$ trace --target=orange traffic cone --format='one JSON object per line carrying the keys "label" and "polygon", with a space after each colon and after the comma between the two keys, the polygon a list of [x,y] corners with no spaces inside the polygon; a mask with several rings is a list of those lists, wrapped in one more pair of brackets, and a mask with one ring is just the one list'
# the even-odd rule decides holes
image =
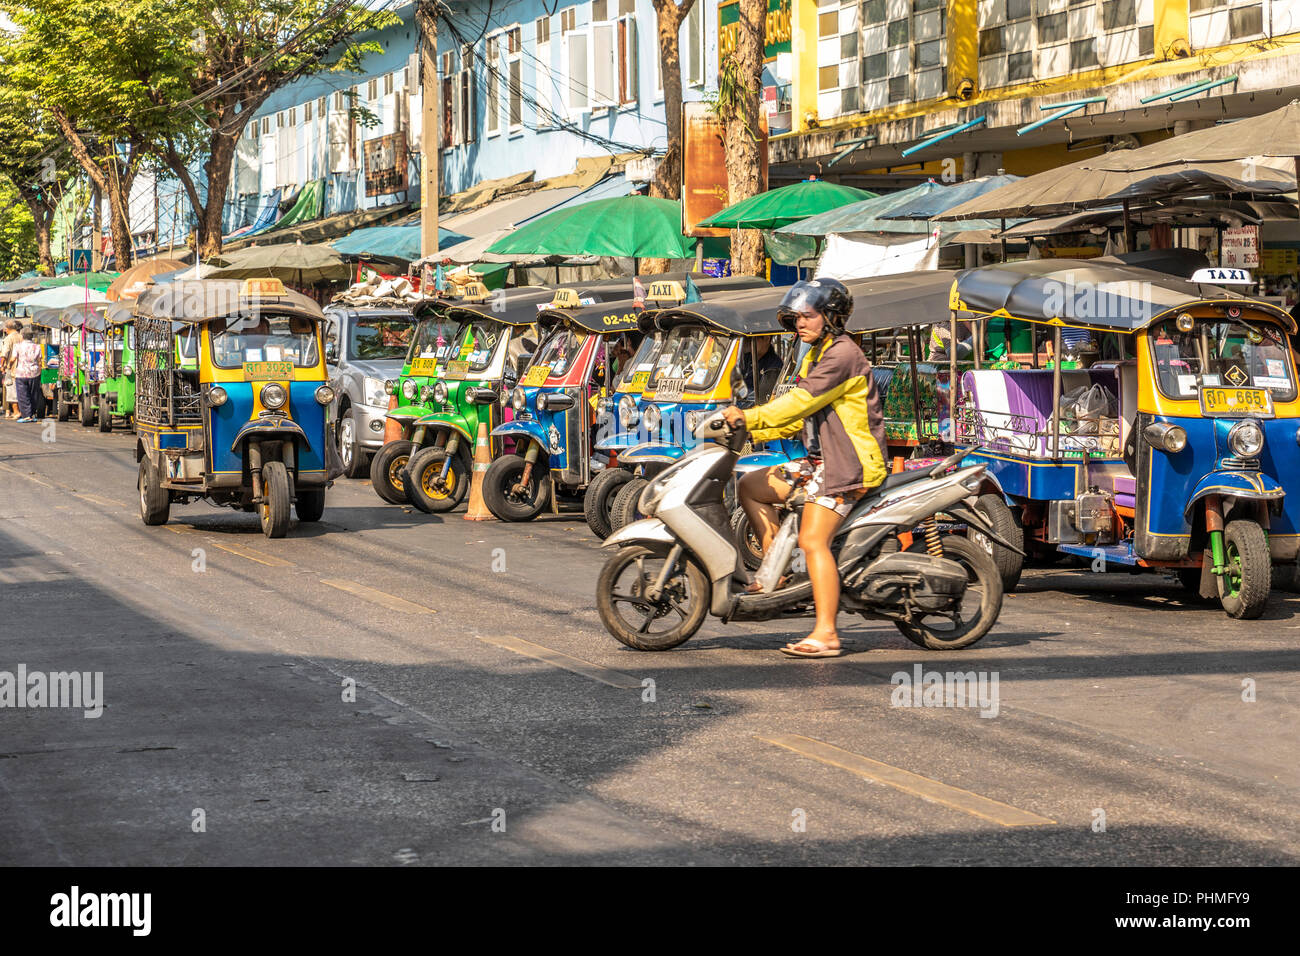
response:
{"label": "orange traffic cone", "polygon": [[491,455],[487,423],[480,420],[474,451],[472,480],[469,504],[465,517],[466,520],[493,520],[496,518],[485,505],[482,492],[483,477],[491,462]]}
{"label": "orange traffic cone", "polygon": [[[401,440],[403,434],[403,427],[400,421],[386,417],[383,436],[385,444],[391,441]],[[399,406],[399,397],[395,394],[390,397],[388,406],[388,410],[391,411]]]}

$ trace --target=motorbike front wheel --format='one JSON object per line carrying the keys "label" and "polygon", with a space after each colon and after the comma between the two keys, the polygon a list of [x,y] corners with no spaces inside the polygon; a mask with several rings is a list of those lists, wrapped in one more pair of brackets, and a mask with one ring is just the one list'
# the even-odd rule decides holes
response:
{"label": "motorbike front wheel", "polygon": [[628,545],[615,552],[602,568],[597,584],[597,608],[603,624],[613,637],[628,647],[645,651],[659,651],[671,649],[683,643],[695,634],[707,616],[711,595],[710,583],[703,570],[694,559],[684,555],[678,560],[659,599],[653,602],[644,595],[647,587],[657,581],[667,557],[641,545]]}
{"label": "motorbike front wheel", "polygon": [[[1003,595],[1002,579],[992,557],[977,544],[962,535],[943,535],[942,540],[943,556],[963,566],[967,572],[968,583],[962,599],[957,607],[947,612],[933,612],[914,617],[912,622],[895,621],[896,626],[904,636],[917,645],[933,650],[954,650],[968,647],[976,643],[992,628],[1000,613]],[[926,549],[923,541],[919,541],[907,550],[923,553]]]}

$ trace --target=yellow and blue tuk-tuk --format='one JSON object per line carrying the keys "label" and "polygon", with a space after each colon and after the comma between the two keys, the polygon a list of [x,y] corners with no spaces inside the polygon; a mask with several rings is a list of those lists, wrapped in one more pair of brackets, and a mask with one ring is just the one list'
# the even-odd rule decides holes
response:
{"label": "yellow and blue tuk-tuk", "polygon": [[[1294,565],[1300,541],[1300,410],[1290,338],[1297,324],[1285,310],[1227,287],[1250,279],[1241,270],[1203,269],[1188,280],[1129,266],[1062,260],[1036,260],[962,271],[953,283],[950,305],[956,314],[1027,321],[1050,330],[1052,360],[1042,368],[973,370],[962,374],[957,441],[981,446],[970,458],[989,465],[980,504],[1007,541],[1022,538],[1033,552],[1060,552],[1088,559],[1095,570],[1169,569],[1202,598],[1216,598],[1232,618],[1258,618],[1269,594],[1273,564]],[[1019,557],[993,546],[1001,571],[1019,576]]]}
{"label": "yellow and blue tuk-tuk", "polygon": [[326,489],[341,472],[328,411],[333,397],[324,360],[320,323],[326,318],[318,305],[306,297],[286,290],[278,279],[199,280],[158,285],[141,295],[136,306],[136,410],[140,513],[145,525],[165,524],[171,504],[205,498],[217,504],[258,513],[266,536],[283,538],[289,527],[291,504],[300,522],[317,522],[323,513]]}

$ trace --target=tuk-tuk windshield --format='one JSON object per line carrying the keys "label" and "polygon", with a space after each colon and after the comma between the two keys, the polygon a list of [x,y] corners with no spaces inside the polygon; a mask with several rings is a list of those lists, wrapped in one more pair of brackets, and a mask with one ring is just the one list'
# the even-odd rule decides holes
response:
{"label": "tuk-tuk windshield", "polygon": [[231,316],[213,320],[210,327],[214,364],[220,368],[240,368],[244,363],[263,362],[291,362],[298,367],[310,368],[318,364],[317,331],[314,323],[302,317],[261,313],[256,315]]}
{"label": "tuk-tuk windshield", "polygon": [[411,315],[384,315],[368,316],[363,313],[356,316],[350,328],[350,340],[348,344],[348,358],[355,360],[377,360],[402,358],[407,354],[415,322]]}
{"label": "tuk-tuk windshield", "polygon": [[658,355],[646,387],[647,392],[655,390],[663,379],[685,379],[684,388],[690,390],[702,390],[708,388],[716,378],[726,353],[728,340],[718,337],[699,326],[679,326],[670,330]]}
{"label": "tuk-tuk windshield", "polygon": [[492,357],[505,329],[501,324],[482,319],[477,319],[462,326],[458,352],[453,358],[468,362],[468,372],[484,372],[491,363]]}
{"label": "tuk-tuk windshield", "polygon": [[406,357],[407,364],[417,358],[432,358],[443,361],[451,357],[457,350],[462,324],[442,316],[436,316],[423,319],[416,325]]}
{"label": "tuk-tuk windshield", "polygon": [[548,378],[558,377],[567,374],[590,333],[563,327],[560,327],[548,337],[535,354],[531,363],[532,367],[548,366]]}
{"label": "tuk-tuk windshield", "polygon": [[653,334],[644,336],[634,356],[621,368],[614,388],[619,391],[625,391],[633,387],[633,379],[636,374],[641,373],[641,381],[644,382],[654,367],[654,359],[657,351],[662,344],[663,336],[660,331]]}
{"label": "tuk-tuk windshield", "polygon": [[173,327],[176,345],[176,355],[178,367],[197,368],[198,352],[198,336],[199,332],[197,326],[187,323],[175,323]]}
{"label": "tuk-tuk windshield", "polygon": [[1191,332],[1180,332],[1172,318],[1154,325],[1149,335],[1159,388],[1164,395],[1175,400],[1196,400],[1201,387],[1251,387],[1268,389],[1276,401],[1294,400],[1296,393],[1285,335],[1277,326],[1260,322],[1245,322],[1229,320],[1197,320]]}

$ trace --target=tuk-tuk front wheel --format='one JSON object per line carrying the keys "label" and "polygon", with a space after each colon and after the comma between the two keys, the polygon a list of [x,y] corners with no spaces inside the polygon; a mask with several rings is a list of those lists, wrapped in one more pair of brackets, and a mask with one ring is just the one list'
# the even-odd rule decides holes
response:
{"label": "tuk-tuk front wheel", "polygon": [[294,509],[300,523],[313,523],[319,521],[322,517],[325,505],[325,488],[305,489],[300,487],[297,491],[297,496]]}
{"label": "tuk-tuk front wheel", "polygon": [[150,527],[164,524],[168,521],[170,506],[170,491],[161,487],[157,471],[153,466],[149,458],[145,456],[139,463],[138,481],[140,512],[143,523]]}
{"label": "tuk-tuk front wheel", "polygon": [[635,477],[620,488],[612,502],[610,524],[612,533],[640,518],[639,504],[642,493],[649,483],[645,478]]}
{"label": "tuk-tuk front wheel", "polygon": [[107,402],[101,397],[99,408],[98,430],[102,433],[107,433],[112,431],[113,427],[113,416]]}
{"label": "tuk-tuk front wheel", "polygon": [[269,538],[280,538],[286,535],[290,520],[290,502],[287,469],[282,461],[268,461],[262,465],[262,478],[263,494],[259,509],[259,515],[263,532]]}
{"label": "tuk-tuk front wheel", "polygon": [[57,411],[56,415],[57,421],[62,422],[68,421],[70,416],[69,405],[65,400],[64,396],[60,390],[56,388],[54,391],[54,401]]}
{"label": "tuk-tuk front wheel", "polygon": [[78,414],[80,424],[84,427],[88,427],[94,422],[95,416],[95,411],[94,407],[91,403],[89,394],[83,394],[78,401]]}
{"label": "tuk-tuk front wheel", "polygon": [[[410,456],[403,478],[408,499],[413,505],[426,513],[440,513],[452,510],[463,501],[470,487],[470,475],[464,458],[459,452],[451,454],[449,462],[446,448],[430,446],[419,450]],[[446,475],[442,475],[444,462],[448,463]]]}
{"label": "tuk-tuk front wheel", "polygon": [[404,505],[408,503],[404,487],[402,473],[415,446],[411,440],[396,440],[384,444],[371,461],[370,474],[373,488],[382,499],[391,504]]}
{"label": "tuk-tuk front wheel", "polygon": [[602,540],[608,537],[612,532],[610,517],[614,499],[619,489],[634,477],[626,468],[612,467],[599,472],[587,486],[584,496],[584,515],[591,530]]}
{"label": "tuk-tuk front wheel", "polygon": [[488,509],[499,519],[505,521],[526,521],[532,519],[542,512],[549,500],[550,489],[549,474],[545,464],[534,463],[527,485],[519,487],[527,463],[521,455],[506,455],[494,460],[483,475],[483,496]]}
{"label": "tuk-tuk front wheel", "polygon": [[1235,520],[1228,523],[1224,532],[1224,572],[1216,576],[1220,602],[1227,615],[1237,619],[1256,619],[1263,613],[1271,587],[1271,556],[1266,534],[1257,522],[1246,520]]}

